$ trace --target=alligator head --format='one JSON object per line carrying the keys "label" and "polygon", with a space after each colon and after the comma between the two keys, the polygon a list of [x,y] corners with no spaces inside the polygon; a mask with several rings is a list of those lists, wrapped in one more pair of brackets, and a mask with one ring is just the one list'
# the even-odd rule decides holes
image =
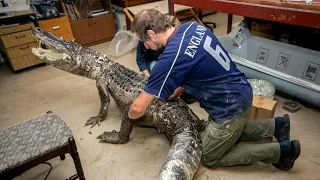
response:
{"label": "alligator head", "polygon": [[110,60],[106,56],[96,52],[86,47],[80,45],[71,41],[67,41],[50,33],[45,31],[37,27],[33,29],[33,35],[38,39],[39,43],[47,45],[50,49],[44,49],[39,45],[39,48],[33,48],[32,53],[47,63],[56,67],[60,69],[74,74],[88,77],[94,79],[101,73],[101,69],[103,66],[110,65]]}

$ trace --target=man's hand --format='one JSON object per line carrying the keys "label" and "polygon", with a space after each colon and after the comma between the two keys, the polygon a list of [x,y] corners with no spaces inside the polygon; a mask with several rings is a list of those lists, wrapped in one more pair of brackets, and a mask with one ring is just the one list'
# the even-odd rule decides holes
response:
{"label": "man's hand", "polygon": [[168,99],[168,100],[172,100],[180,96],[184,91],[181,87],[178,87],[174,92]]}
{"label": "man's hand", "polygon": [[144,71],[143,69],[143,74],[148,77],[150,77],[150,74],[148,70],[146,68]]}
{"label": "man's hand", "polygon": [[148,93],[143,91],[138,97],[132,104],[128,113],[128,117],[131,119],[137,119],[143,116],[146,110],[152,101],[155,97],[152,95]]}

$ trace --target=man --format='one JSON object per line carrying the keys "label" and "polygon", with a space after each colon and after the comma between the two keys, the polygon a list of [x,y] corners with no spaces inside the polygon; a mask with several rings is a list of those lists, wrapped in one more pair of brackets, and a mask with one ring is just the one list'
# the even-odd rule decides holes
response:
{"label": "man", "polygon": [[[153,50],[145,47],[144,43],[141,41],[139,41],[137,46],[136,61],[140,71],[146,76],[149,77],[151,71],[163,50],[161,47],[161,49]],[[182,99],[188,104],[190,104],[196,101],[196,99],[191,95],[185,92],[179,97]],[[176,17],[167,15],[168,20],[171,26],[175,27],[179,25],[180,25],[180,23],[178,19]]]}
{"label": "man", "polygon": [[[145,47],[143,42],[141,41],[139,41],[137,47],[136,61],[140,71],[146,76],[149,77],[152,69],[161,53],[162,53],[160,49],[158,50],[153,50]],[[180,25],[180,21],[175,17],[173,16],[167,15],[168,20],[171,26],[175,27],[179,25]]]}
{"label": "man", "polygon": [[[273,164],[278,168],[285,170],[291,169],[300,154],[300,144],[298,140],[290,141],[290,121],[289,116],[279,117],[274,119],[258,120],[247,120],[251,112],[252,96],[252,89],[245,77],[243,73],[238,70],[226,51],[211,32],[201,25],[194,22],[189,22],[181,25],[175,28],[170,25],[164,16],[159,11],[152,9],[142,11],[136,15],[132,25],[132,30],[142,42],[144,42],[145,47],[153,50],[164,49],[153,69],[147,84],[143,91],[133,103],[128,114],[130,119],[137,119],[144,115],[147,108],[154,98],[159,98],[163,100],[171,100],[177,97],[185,91],[196,97],[200,103],[200,106],[204,108],[210,117],[202,138],[203,148],[203,155],[202,160],[205,165],[210,168],[214,168],[226,166],[243,165],[251,164],[260,161],[269,164]],[[274,135],[279,142],[271,142]],[[257,141],[252,143],[249,141]]]}
{"label": "man", "polygon": [[150,73],[157,60],[160,55],[161,54],[157,51],[154,51],[145,47],[143,42],[141,41],[139,41],[137,47],[136,61],[140,71],[146,76],[149,77],[150,75]]}

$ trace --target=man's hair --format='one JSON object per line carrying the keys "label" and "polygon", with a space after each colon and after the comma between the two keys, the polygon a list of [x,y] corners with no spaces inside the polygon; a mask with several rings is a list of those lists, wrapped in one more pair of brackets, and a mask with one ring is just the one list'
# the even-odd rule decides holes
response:
{"label": "man's hair", "polygon": [[149,37],[147,31],[150,30],[154,31],[156,33],[161,33],[173,25],[169,22],[168,18],[159,11],[155,9],[145,9],[147,10],[143,10],[136,15],[133,21],[131,31],[139,35],[140,40],[144,41],[149,39]]}

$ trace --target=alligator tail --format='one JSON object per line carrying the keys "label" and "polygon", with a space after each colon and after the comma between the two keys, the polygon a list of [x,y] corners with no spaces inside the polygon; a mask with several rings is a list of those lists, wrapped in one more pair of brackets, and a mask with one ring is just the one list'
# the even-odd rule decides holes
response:
{"label": "alligator tail", "polygon": [[172,142],[171,147],[165,162],[162,166],[158,176],[158,180],[192,180],[200,164],[202,153],[202,146],[201,141],[199,135],[197,131],[183,131],[175,136]]}

